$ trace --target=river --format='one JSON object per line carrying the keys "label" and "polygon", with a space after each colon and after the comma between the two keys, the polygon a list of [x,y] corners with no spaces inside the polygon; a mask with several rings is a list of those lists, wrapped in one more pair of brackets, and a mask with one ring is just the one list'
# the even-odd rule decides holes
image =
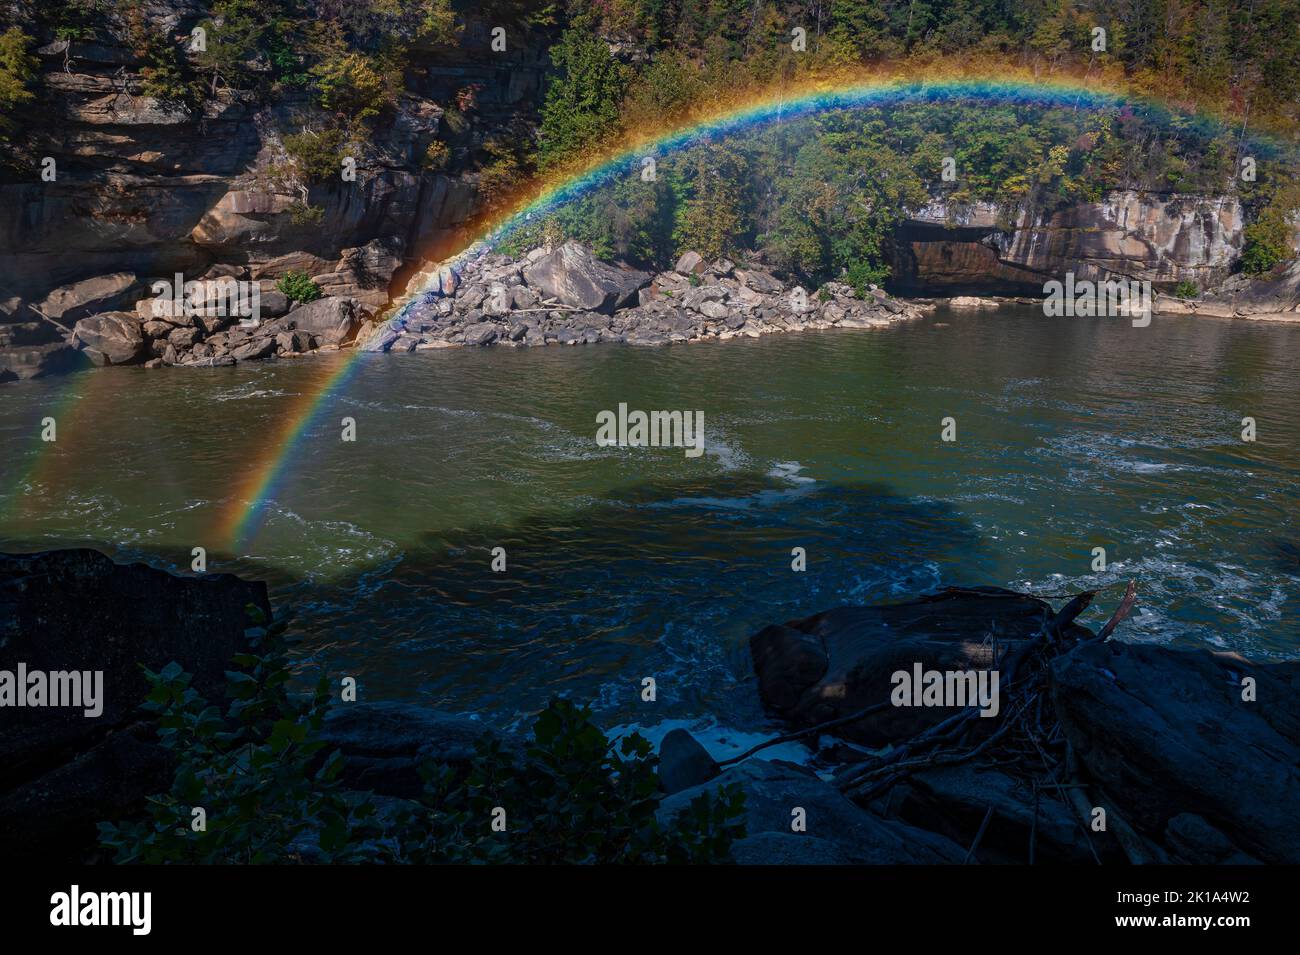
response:
{"label": "river", "polygon": [[[603,724],[686,725],[735,738],[767,728],[750,676],[746,637],[757,627],[843,604],[905,599],[947,585],[998,584],[1053,595],[1107,587],[1083,620],[1096,628],[1135,579],[1140,607],[1119,632],[1123,639],[1233,649],[1265,659],[1300,656],[1300,533],[1296,532],[1300,383],[1300,326],[1157,316],[1147,329],[1113,318],[1047,318],[1029,307],[977,312],[939,311],[928,320],[883,331],[825,331],[650,349],[611,346],[467,349],[368,356],[299,444],[257,531],[233,554],[217,534],[247,475],[290,413],[344,354],[197,371],[115,368],[0,387],[0,548],[29,550],[88,543],[127,558],[188,570],[191,547],[207,547],[211,569],[267,578],[278,604],[294,604],[304,666],[359,677],[363,699],[417,699],[511,723],[559,692],[592,704]],[[703,412],[706,452],[695,459],[674,448],[597,447],[596,414],[623,403],[634,409]],[[57,441],[39,441],[42,417],[57,420]],[[640,700],[643,677],[656,678],[658,701]],[[341,418],[355,418],[357,441],[340,440]],[[505,547],[506,572],[491,571],[492,547]],[[806,549],[807,571],[791,570],[793,547]],[[1242,418],[1256,419],[1257,441],[1242,441]],[[944,417],[955,419],[956,441],[940,440]],[[1107,569],[1094,571],[1093,547],[1106,548]]]}

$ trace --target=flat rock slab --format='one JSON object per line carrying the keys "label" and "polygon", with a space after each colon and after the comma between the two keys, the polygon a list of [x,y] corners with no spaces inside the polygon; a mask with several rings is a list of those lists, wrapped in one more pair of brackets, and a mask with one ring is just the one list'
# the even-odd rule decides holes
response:
{"label": "flat rock slab", "polygon": [[[1217,832],[1253,858],[1270,863],[1300,864],[1300,662],[1253,665],[1234,655],[1112,642],[1081,645],[1052,662],[1051,694],[1066,735],[1086,770],[1134,827],[1160,842],[1212,844],[1204,832]],[[1255,701],[1242,700],[1245,677],[1255,680]],[[1203,833],[1189,840],[1187,832]]]}

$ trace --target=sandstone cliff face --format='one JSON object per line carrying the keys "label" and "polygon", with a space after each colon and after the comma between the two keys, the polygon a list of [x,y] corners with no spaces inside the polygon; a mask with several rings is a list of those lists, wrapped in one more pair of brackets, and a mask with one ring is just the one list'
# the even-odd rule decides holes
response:
{"label": "sandstone cliff face", "polygon": [[1169,285],[1188,280],[1203,288],[1225,281],[1242,248],[1244,212],[1236,198],[1115,191],[1092,203],[1081,203],[1052,211],[1031,207],[1006,211],[989,202],[953,209],[937,201],[912,214],[899,230],[893,261],[900,283],[911,289],[1041,293],[1043,283],[1072,270],[1077,278],[1100,279],[1117,275]]}
{"label": "sandstone cliff face", "polygon": [[[90,38],[69,42],[39,35],[30,6],[20,1],[4,8],[41,41],[38,116],[22,130],[33,161],[53,160],[57,178],[44,182],[37,170],[0,183],[0,347],[41,346],[59,341],[81,315],[50,314],[41,304],[70,298],[83,305],[77,286],[113,275],[143,299],[151,282],[182,273],[187,281],[235,265],[239,277],[271,281],[289,269],[305,270],[330,295],[346,295],[376,307],[386,302],[393,274],[433,239],[463,225],[477,210],[478,150],[486,134],[517,122],[533,125],[547,44],[520,42],[509,53],[484,55],[487,40],[471,28],[458,48],[417,51],[411,56],[396,111],[376,122],[358,156],[355,182],[336,176],[315,185],[285,176],[284,136],[319,127],[319,114],[304,94],[279,95],[269,106],[246,94],[223,89],[194,113],[141,94],[143,61],[132,51],[124,26],[111,19]],[[147,3],[146,16],[155,28],[182,35],[208,15],[209,4],[195,0]],[[435,140],[449,145],[449,162],[441,171],[424,168],[425,150]],[[474,89],[474,105],[449,126],[444,111],[466,89]],[[133,302],[113,302],[105,307],[132,307]]]}

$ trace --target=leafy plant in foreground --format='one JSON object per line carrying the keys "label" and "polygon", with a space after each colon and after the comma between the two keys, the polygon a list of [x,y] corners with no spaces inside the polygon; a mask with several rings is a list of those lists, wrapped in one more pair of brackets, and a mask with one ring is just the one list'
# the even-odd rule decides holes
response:
{"label": "leafy plant in foreground", "polygon": [[[170,789],[149,798],[146,818],[100,824],[101,843],[121,863],[443,862],[447,863],[710,863],[730,861],[731,843],[744,835],[744,796],[734,784],[698,796],[671,818],[661,816],[656,757],[648,741],[636,733],[612,743],[592,721],[589,709],[556,698],[538,715],[530,743],[518,748],[491,739],[481,743],[467,770],[430,762],[420,767],[427,784],[419,801],[387,800],[381,813],[369,795],[346,790],[339,781],[346,759],[322,741],[320,730],[331,699],[324,677],[308,697],[290,694],[286,622],[261,621],[246,634],[250,648],[233,659],[239,669],[226,672],[229,705],[224,712],[204,699],[177,662],[147,674],[150,690],[143,709],[153,717],[161,743],[177,758]],[[205,809],[206,828],[194,830],[194,807]],[[505,811],[503,831],[492,825]]]}

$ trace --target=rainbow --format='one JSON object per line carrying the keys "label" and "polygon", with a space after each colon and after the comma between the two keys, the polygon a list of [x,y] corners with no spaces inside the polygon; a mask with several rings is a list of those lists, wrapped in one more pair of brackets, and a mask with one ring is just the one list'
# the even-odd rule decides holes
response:
{"label": "rainbow", "polygon": [[[490,248],[522,225],[637,168],[644,154],[671,152],[711,138],[742,132],[770,123],[836,110],[868,106],[979,101],[1094,110],[1124,106],[1137,108],[1158,121],[1174,117],[1206,131],[1221,130],[1223,121],[1205,112],[1186,114],[1098,81],[1045,82],[1033,79],[967,78],[924,81],[874,78],[865,80],[821,80],[749,97],[743,102],[718,108],[710,115],[697,116],[672,129],[640,133],[550,182],[534,183],[506,207],[506,212],[482,228],[481,236],[444,261],[453,266]],[[300,396],[227,501],[219,529],[220,539],[238,553],[258,530],[263,513],[292,466],[296,449],[336,394],[345,389],[364,352],[357,348],[318,384]],[[436,273],[432,285],[417,289],[398,304],[388,322],[400,322],[414,304],[438,288]]]}

